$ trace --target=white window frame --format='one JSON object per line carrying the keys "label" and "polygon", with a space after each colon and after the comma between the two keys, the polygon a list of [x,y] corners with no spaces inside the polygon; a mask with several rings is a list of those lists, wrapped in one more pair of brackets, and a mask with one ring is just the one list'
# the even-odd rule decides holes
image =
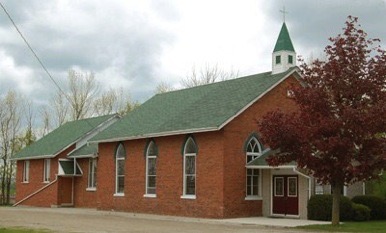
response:
{"label": "white window frame", "polygon": [[50,169],[51,159],[44,159],[43,162],[44,163],[43,168],[43,183],[49,183],[50,181]]}
{"label": "white window frame", "polygon": [[[296,177],[287,177],[287,196],[290,197],[298,197],[298,178]],[[293,179],[295,180],[296,187],[295,185],[296,189],[295,190],[295,194],[290,194],[290,180]]]}
{"label": "white window frame", "polygon": [[[277,197],[284,197],[285,190],[284,189],[285,186],[284,181],[285,183],[284,177],[280,177],[282,176],[278,177],[274,177],[274,196]],[[281,180],[282,184],[282,191],[281,189],[282,193],[280,194],[278,194],[276,189],[277,187],[277,180]]]}
{"label": "white window frame", "polygon": [[155,143],[152,140],[147,147],[146,156],[146,177],[145,192],[144,197],[156,197],[156,186],[154,187],[155,189],[155,193],[150,193],[148,192],[150,187],[149,186],[149,177],[155,177],[156,180],[157,169],[155,172],[155,175],[150,175],[149,172],[149,160],[151,159],[155,159],[155,163],[157,163],[157,154],[151,155],[149,153],[152,146],[156,147]]}
{"label": "white window frame", "polygon": [[[262,186],[261,177],[262,176],[261,169],[258,169],[246,168],[246,195],[245,199],[248,200],[252,200],[261,199],[262,195],[261,196],[262,191],[261,190]],[[256,137],[252,137],[248,142],[246,149],[246,164],[255,159],[260,157],[262,155],[261,153],[262,149],[261,145],[257,139]],[[258,192],[257,194],[253,193],[254,176],[254,174],[255,176],[257,171],[257,175],[258,183],[257,181],[258,188]],[[250,145],[253,140],[255,142],[255,146],[257,146],[258,152],[254,152],[254,148],[253,146],[252,151],[248,151],[249,145]],[[250,184],[248,184],[248,179],[251,175],[247,175],[249,170],[253,170],[252,171],[252,176],[250,180]],[[248,186],[252,187],[251,188],[251,193],[248,193]]]}
{"label": "white window frame", "polygon": [[114,196],[124,196],[124,191],[120,192],[118,191],[119,187],[118,188],[119,182],[119,178],[122,177],[124,178],[125,176],[125,170],[120,176],[118,173],[118,165],[120,161],[126,162],[125,161],[125,159],[126,155],[122,156],[123,157],[118,157],[120,150],[123,150],[125,154],[126,152],[124,146],[120,143],[117,148],[115,156],[115,192]]}
{"label": "white window frame", "polygon": [[89,161],[88,179],[88,186],[86,190],[89,191],[95,191],[96,189],[97,183],[96,185],[97,179],[96,175],[97,165],[97,158],[90,158]]}
{"label": "white window frame", "polygon": [[[181,198],[186,199],[196,199],[197,189],[197,182],[196,175],[197,171],[196,160],[197,150],[197,146],[195,142],[192,137],[189,137],[185,144],[184,148],[183,161],[183,194],[181,197]],[[194,194],[187,194],[186,179],[189,176],[193,176],[195,179],[195,183]],[[186,159],[189,157],[194,157],[194,174],[186,174]],[[195,153],[186,153],[187,146],[189,143],[193,143],[194,144],[196,149]]]}
{"label": "white window frame", "polygon": [[29,183],[29,174],[30,162],[29,160],[25,160],[23,164],[23,172],[22,183]]}

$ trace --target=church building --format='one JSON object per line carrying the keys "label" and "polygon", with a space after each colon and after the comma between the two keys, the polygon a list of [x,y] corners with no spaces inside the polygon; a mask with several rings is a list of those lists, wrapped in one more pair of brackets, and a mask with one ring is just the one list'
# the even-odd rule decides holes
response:
{"label": "church building", "polygon": [[212,218],[224,218],[254,216],[287,216],[307,219],[307,200],[314,194],[315,186],[313,179],[298,169],[296,164],[274,167],[269,166],[265,159],[270,153],[269,145],[265,145],[260,135],[257,122],[268,112],[279,108],[283,111],[296,111],[296,107],[291,98],[291,85],[300,85],[299,81],[301,77],[296,64],[296,54],[285,23],[283,24],[272,54],[272,71],[171,92],[156,95],[122,118],[115,115],[86,119],[67,123],[18,153],[13,158],[17,163],[16,194],[16,205],[55,207],[68,206],[143,213]]}

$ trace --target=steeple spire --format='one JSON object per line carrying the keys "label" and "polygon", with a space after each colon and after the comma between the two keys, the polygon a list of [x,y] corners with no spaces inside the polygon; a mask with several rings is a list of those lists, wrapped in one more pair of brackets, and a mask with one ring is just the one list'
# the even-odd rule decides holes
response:
{"label": "steeple spire", "polygon": [[274,48],[274,51],[272,52],[276,52],[282,50],[292,51],[295,52],[287,27],[285,22],[283,22],[283,24]]}
{"label": "steeple spire", "polygon": [[[274,74],[284,72],[290,68],[296,66],[296,53],[289,34],[287,27],[285,22],[283,22],[280,32],[273,51],[272,56],[272,74]],[[283,14],[284,16],[285,14],[285,9],[284,7]],[[285,20],[285,15],[283,19],[284,20]]]}

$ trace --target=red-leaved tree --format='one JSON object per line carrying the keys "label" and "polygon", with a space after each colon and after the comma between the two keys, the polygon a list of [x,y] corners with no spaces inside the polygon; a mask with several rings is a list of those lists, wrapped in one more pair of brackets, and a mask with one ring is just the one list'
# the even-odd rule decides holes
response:
{"label": "red-leaved tree", "polygon": [[349,16],[343,33],[334,38],[330,38],[331,44],[325,48],[326,61],[316,60],[309,64],[302,62],[300,68],[302,76],[302,85],[293,87],[294,99],[298,107],[298,111],[291,113],[284,113],[279,110],[268,113],[258,124],[264,141],[275,153],[266,160],[271,166],[278,166],[295,160],[299,168],[306,170],[322,184],[330,184],[333,192],[332,225],[339,225],[339,199],[344,185],[349,185],[358,181],[365,181],[377,178],[386,165],[386,52],[378,45],[379,39],[367,39],[367,34],[361,29],[356,17]]}

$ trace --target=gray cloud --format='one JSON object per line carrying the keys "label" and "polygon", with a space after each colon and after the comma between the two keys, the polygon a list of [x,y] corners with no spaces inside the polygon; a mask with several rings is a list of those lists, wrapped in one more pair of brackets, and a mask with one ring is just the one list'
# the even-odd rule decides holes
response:
{"label": "gray cloud", "polygon": [[[172,48],[180,32],[173,29],[173,24],[183,18],[174,1],[149,0],[143,5],[134,1],[107,1],[51,1],[23,0],[15,1],[2,1],[18,25],[41,59],[59,83],[64,85],[68,69],[73,68],[94,72],[103,87],[123,87],[132,95],[133,99],[143,101],[150,97],[160,78],[166,78],[168,74],[160,73],[161,60],[166,53],[165,48]],[[328,37],[335,36],[341,32],[348,15],[358,16],[363,29],[373,38],[380,38],[385,46],[386,30],[382,30],[386,21],[386,2],[381,0],[362,1],[358,0],[326,1],[319,0],[313,1],[291,0],[285,2],[288,13],[286,19],[295,48],[298,54],[308,58],[312,54],[317,57],[328,43]],[[3,12],[0,12],[0,55],[2,54],[0,82],[0,93],[4,93],[11,88],[19,90],[36,101],[45,101],[56,89],[27,48]],[[259,48],[269,55],[272,50],[282,22],[282,17],[279,11],[282,7],[282,1],[266,1],[261,12],[265,15],[265,35],[256,35],[256,44],[272,40],[272,45]],[[213,22],[223,22],[213,13]],[[203,25],[190,25],[200,34],[199,28]],[[245,22],[253,29],[253,25],[259,22]],[[211,56],[205,53],[199,63],[206,60],[206,56]],[[190,41],[191,46],[202,41]],[[11,59],[13,63],[4,63],[6,59]],[[233,27],[238,25],[229,25],[230,34]],[[201,21],[210,24],[212,19]],[[202,19],[198,12],[196,20]],[[237,15],[229,15],[226,17],[237,17]],[[184,77],[189,70],[180,75]]]}
{"label": "gray cloud", "polygon": [[[48,69],[53,73],[66,76],[66,71],[74,66],[86,71],[92,71],[98,76],[112,67],[117,71],[113,74],[121,76],[110,79],[123,84],[109,83],[109,77],[100,78],[106,88],[110,85],[121,86],[131,82],[132,86],[125,86],[140,100],[152,94],[148,91],[154,88],[138,88],[142,82],[155,85],[154,78],[155,69],[159,63],[159,59],[162,52],[162,45],[173,42],[173,34],[159,27],[155,22],[150,21],[148,13],[134,10],[129,12],[124,9],[124,2],[113,2],[117,4],[106,5],[104,1],[74,6],[59,6],[57,2],[51,1],[49,5],[42,6],[40,1],[24,1],[17,4],[12,1],[6,1],[4,4],[25,36]],[[0,28],[14,35],[12,40],[0,42],[0,48],[13,58],[17,67],[30,67],[37,76],[41,69],[37,62],[15,31],[10,25],[9,20],[4,18],[4,14],[0,14],[1,18]],[[158,16],[162,21],[168,13],[173,11],[171,7],[165,7],[166,14],[159,13]],[[60,81],[66,77],[54,77]]]}
{"label": "gray cloud", "polygon": [[[328,38],[336,36],[343,31],[344,23],[349,15],[359,17],[359,23],[367,34],[369,38],[378,38],[382,40],[382,45],[386,45],[386,30],[380,30],[385,27],[386,17],[386,2],[382,0],[371,0],[367,1],[353,0],[345,0],[335,1],[331,0],[323,1],[319,0],[315,1],[291,0],[286,2],[286,9],[289,13],[286,16],[286,21],[290,31],[291,36],[298,54],[308,58],[312,52],[315,57],[321,54],[328,43]],[[267,15],[271,21],[279,23],[282,22],[282,15],[279,11],[283,6],[282,2],[276,1],[272,1],[266,8]]]}

